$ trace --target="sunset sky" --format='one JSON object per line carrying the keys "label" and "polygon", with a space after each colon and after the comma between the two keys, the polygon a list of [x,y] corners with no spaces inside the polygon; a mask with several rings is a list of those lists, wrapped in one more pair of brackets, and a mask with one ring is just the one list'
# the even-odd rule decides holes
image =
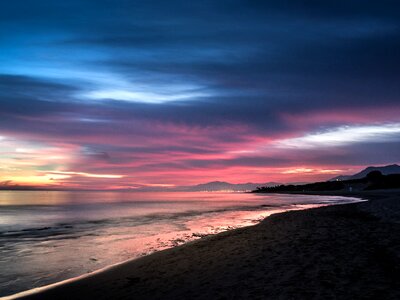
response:
{"label": "sunset sky", "polygon": [[20,185],[99,189],[151,187],[166,187],[196,184],[216,180],[228,181],[233,183],[278,181],[283,182],[324,180],[338,175],[355,173],[366,166],[398,163],[400,159],[400,7],[399,1],[353,1],[349,0],[321,1],[158,1],[95,0],[89,1],[15,0],[0,3],[0,186]]}

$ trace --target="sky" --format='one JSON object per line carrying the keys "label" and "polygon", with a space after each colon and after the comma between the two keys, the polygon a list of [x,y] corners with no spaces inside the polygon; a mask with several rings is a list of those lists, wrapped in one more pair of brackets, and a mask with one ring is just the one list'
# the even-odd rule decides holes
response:
{"label": "sky", "polygon": [[145,187],[169,187],[202,183],[215,180],[233,182],[302,182],[328,179],[337,175],[355,173],[366,166],[398,163],[400,158],[400,4],[396,1],[329,0],[325,1],[194,1],[72,0],[66,1],[44,0],[16,0],[0,2],[0,186],[31,186],[94,189],[133,189]]}

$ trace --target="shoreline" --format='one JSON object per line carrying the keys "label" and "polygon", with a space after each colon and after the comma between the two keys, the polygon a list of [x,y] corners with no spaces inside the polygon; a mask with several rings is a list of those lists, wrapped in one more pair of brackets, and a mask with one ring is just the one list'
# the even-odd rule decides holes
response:
{"label": "shoreline", "polygon": [[[197,230],[193,235],[197,238],[189,238],[185,240],[185,242],[173,245],[174,238],[168,241],[172,244],[167,248],[161,249],[153,251],[144,255],[136,256],[101,267],[85,273],[79,274],[73,277],[68,277],[64,279],[28,289],[18,291],[11,294],[0,295],[0,300],[18,299],[18,298],[42,292],[53,288],[84,279],[91,276],[104,272],[106,272],[113,268],[123,264],[138,260],[145,256],[151,255],[157,252],[168,250],[177,247],[197,242],[200,240],[204,240],[209,237],[228,231],[236,230],[241,228],[250,227],[255,225],[274,214],[284,213],[290,211],[304,210],[333,205],[341,205],[358,202],[357,197],[350,197],[347,203],[325,204],[320,203],[314,204],[292,204],[284,208],[276,207],[267,212],[262,218],[250,219],[252,224],[236,226],[228,226],[229,229],[214,233],[197,234]],[[266,205],[260,205],[256,207],[262,207]],[[201,238],[196,237],[201,235]]]}
{"label": "shoreline", "polygon": [[[154,271],[165,268],[169,263],[165,263],[165,258],[172,259],[176,265],[186,272],[191,271],[198,272],[192,268],[189,259],[200,250],[206,253],[208,248],[213,248],[207,253],[207,257],[215,256],[215,262],[222,258],[215,253],[215,242],[222,243],[227,239],[233,239],[237,242],[243,242],[241,235],[247,235],[250,241],[252,235],[262,227],[267,231],[272,229],[264,224],[273,223],[277,220],[291,226],[310,212],[314,214],[326,210],[352,210],[348,208],[343,209],[339,206],[356,207],[365,203],[371,203],[378,199],[393,198],[399,198],[400,192],[396,191],[376,191],[364,193],[306,193],[314,195],[328,195],[356,197],[371,201],[346,204],[339,204],[305,210],[292,211],[275,214],[266,218],[258,224],[228,231],[189,242],[183,245],[163,250],[140,258],[136,258],[109,266],[96,271],[49,285],[3,297],[0,299],[65,299],[69,298],[80,299],[89,299],[93,298],[102,299],[112,298],[117,299],[135,295],[135,299],[160,299],[152,293],[148,294],[149,290],[159,289],[156,293],[161,293],[163,299],[172,299],[180,295],[175,292],[168,296],[162,291],[168,288],[156,277],[147,272],[139,271],[151,265],[150,269]],[[176,288],[181,290],[186,288],[180,280],[175,279]],[[221,248],[221,252],[230,253],[229,244]],[[124,290],[117,289],[110,293],[109,289],[122,284]],[[222,257],[231,268],[235,269],[234,264],[227,259]],[[150,275],[147,284],[142,280],[144,275]],[[249,248],[238,250],[248,256]],[[182,256],[181,252],[190,252],[189,256]],[[161,273],[168,276],[168,268]],[[209,289],[213,296],[217,290]],[[179,256],[186,261],[183,266]],[[190,291],[195,291],[200,289],[192,287]],[[209,264],[203,264],[206,270]],[[130,287],[134,288],[130,291],[126,291]],[[203,295],[198,295],[200,300]],[[246,270],[251,273],[252,269]],[[99,293],[99,289],[104,291]],[[145,292],[140,295],[140,291]],[[208,295],[205,299],[211,297]]]}
{"label": "shoreline", "polygon": [[23,291],[13,294],[5,296],[0,296],[0,300],[4,300],[25,299],[26,296],[35,295],[57,287],[61,287],[67,284],[72,283],[106,272],[111,271],[115,268],[123,265],[132,263],[136,261],[156,254],[162,252],[181,247],[202,241],[216,235],[249,227],[253,226],[255,225],[251,225],[243,227],[228,230],[215,234],[211,234],[198,239],[188,241],[183,244],[175,246],[165,249],[156,251],[146,255],[139,257],[130,258],[130,259],[112,264],[90,272],[74,277],[63,280],[57,282]]}
{"label": "shoreline", "polygon": [[[166,240],[169,246],[161,246],[164,248],[144,252],[140,255],[135,256],[111,263],[92,270],[56,281],[49,282],[49,283],[28,289],[24,289],[11,293],[0,295],[0,299],[17,299],[20,297],[37,293],[83,279],[102,272],[105,272],[114,267],[140,259],[145,256],[158,252],[199,241],[211,236],[224,232],[246,227],[252,226],[259,223],[272,214],[277,214],[289,211],[303,210],[326,206],[335,204],[326,204],[318,203],[314,204],[308,203],[310,204],[291,204],[282,208],[279,206],[270,205],[270,210],[264,211],[262,217],[249,216],[245,226],[239,222],[236,223],[240,225],[226,226],[221,226],[227,228],[222,230],[216,230],[212,233],[203,233],[200,231],[191,231],[194,232],[181,238],[177,237]],[[341,204],[358,202],[357,198],[353,197],[348,200],[341,199],[337,204]],[[259,205],[255,208],[262,208],[267,205]],[[177,240],[180,242],[175,242]]]}

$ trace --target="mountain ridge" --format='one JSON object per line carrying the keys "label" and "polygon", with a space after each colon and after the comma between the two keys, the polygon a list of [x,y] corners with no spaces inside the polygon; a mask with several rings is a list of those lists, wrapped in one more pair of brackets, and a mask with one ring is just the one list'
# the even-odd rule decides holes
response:
{"label": "mountain ridge", "polygon": [[333,178],[328,181],[339,181],[355,179],[360,179],[364,177],[369,173],[373,171],[379,171],[384,175],[396,174],[400,174],[400,166],[397,164],[390,164],[392,165],[380,166],[369,166],[357,173],[352,175],[340,175]]}
{"label": "mountain ridge", "polygon": [[262,186],[272,186],[279,185],[281,184],[276,182],[258,183],[253,183],[251,182],[235,184],[223,181],[212,181],[210,182],[204,183],[191,186],[184,187],[182,188],[186,191],[250,191]]}

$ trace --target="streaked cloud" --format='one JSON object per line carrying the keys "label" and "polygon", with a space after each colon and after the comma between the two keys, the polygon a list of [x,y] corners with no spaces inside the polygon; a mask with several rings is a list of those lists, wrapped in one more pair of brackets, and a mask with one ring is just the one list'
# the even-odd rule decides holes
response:
{"label": "streaked cloud", "polygon": [[304,136],[295,138],[284,139],[276,142],[276,146],[283,148],[296,148],[305,149],[325,147],[335,147],[349,144],[370,142],[375,143],[377,142],[400,141],[400,123],[396,123],[394,124],[388,124],[364,126],[345,126],[327,130],[322,132],[308,134]]}
{"label": "streaked cloud", "polygon": [[343,172],[344,172],[344,170],[338,169],[322,169],[304,168],[291,168],[293,169],[288,169],[281,172],[283,174],[296,174],[311,173],[330,174],[337,174]]}
{"label": "streaked cloud", "polygon": [[207,94],[199,92],[193,91],[178,91],[171,94],[159,94],[148,92],[137,92],[125,90],[99,90],[90,92],[85,96],[91,99],[109,99],[127,101],[138,102],[151,103],[155,104],[169,102],[177,101],[190,100],[194,98],[203,97],[207,96]]}
{"label": "streaked cloud", "polygon": [[24,1],[24,10],[18,1],[2,1],[0,5],[0,34],[2,47],[0,54],[0,181],[58,186],[65,188],[127,188],[135,186],[194,184],[211,180],[239,181],[295,181],[299,174],[305,180],[328,179],[333,173],[352,172],[370,164],[399,163],[400,143],[399,60],[400,36],[400,5],[390,0],[360,2],[355,0],[315,1],[311,4],[297,1],[174,1],[90,1],[72,0],[65,2],[44,0],[40,1]]}
{"label": "streaked cloud", "polygon": [[81,172],[63,171],[43,171],[44,173],[58,175],[76,176],[80,176],[92,178],[107,178],[111,179],[122,178],[123,176],[124,175],[106,174],[97,174]]}

